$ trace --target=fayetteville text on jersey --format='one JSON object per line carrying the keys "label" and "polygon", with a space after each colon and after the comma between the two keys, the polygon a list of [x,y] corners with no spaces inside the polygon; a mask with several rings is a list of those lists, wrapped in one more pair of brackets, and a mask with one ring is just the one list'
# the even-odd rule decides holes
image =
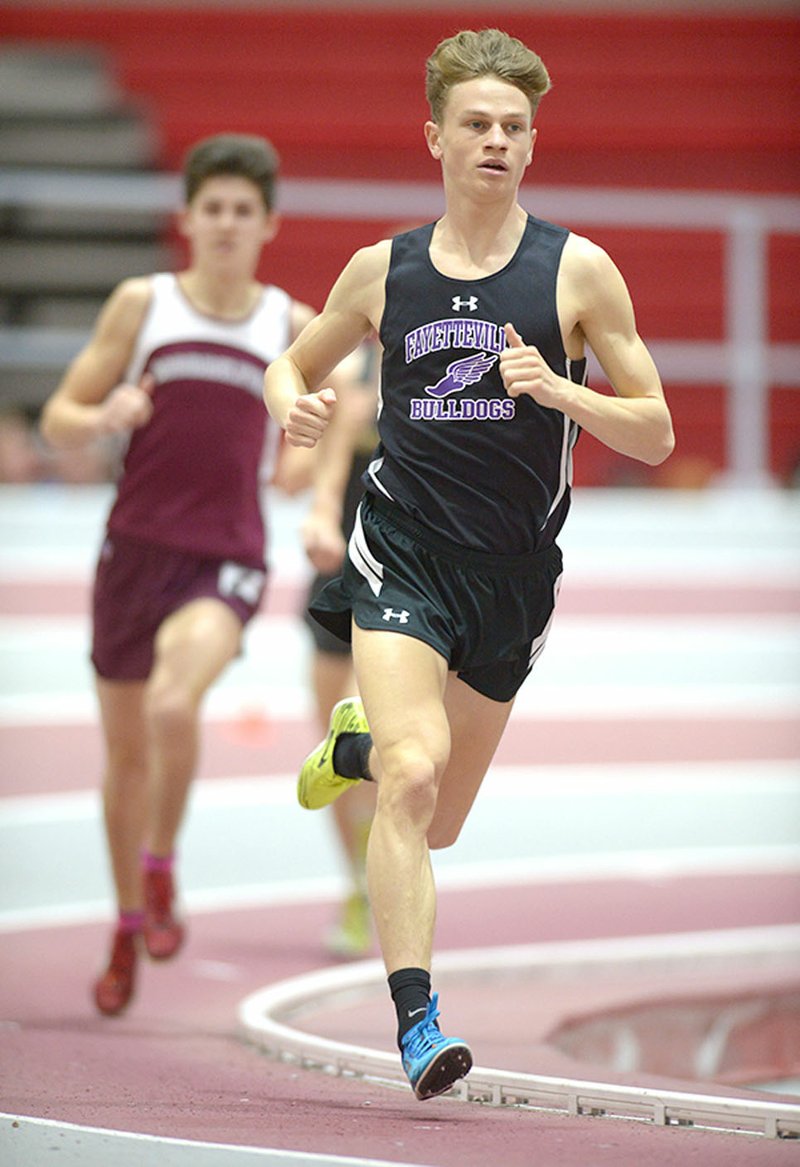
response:
{"label": "fayetteville text on jersey", "polygon": [[506,346],[506,337],[502,326],[488,321],[484,321],[455,318],[431,322],[409,333],[405,338],[405,350],[406,362],[409,363],[431,352],[449,349],[485,349],[499,354]]}

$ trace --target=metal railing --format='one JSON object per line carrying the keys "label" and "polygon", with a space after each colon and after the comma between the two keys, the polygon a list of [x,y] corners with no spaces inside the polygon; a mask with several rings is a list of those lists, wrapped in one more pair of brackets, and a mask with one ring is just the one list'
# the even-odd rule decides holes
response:
{"label": "metal railing", "polygon": [[[782,957],[797,959],[800,929],[789,925],[768,928],[736,929],[706,935],[684,934],[540,944],[443,952],[436,957],[437,978],[446,983],[470,982],[502,975],[504,993],[510,993],[509,977],[529,978],[518,991],[544,991],[543,983],[583,977],[589,987],[601,973],[627,966],[640,975],[696,975],[698,967],[729,967],[730,961],[750,959],[767,968]],[[800,1106],[779,1098],[743,1096],[741,1092],[707,1094],[616,1083],[551,1077],[477,1066],[445,1096],[455,1101],[629,1120],[793,1140],[800,1137]],[[313,1034],[312,1014],[329,1015],[339,1002],[350,1007],[386,987],[382,961],[371,960],[302,975],[257,991],[239,1003],[239,1023],[245,1037],[273,1059],[344,1077],[359,1078],[405,1090],[410,1089],[397,1054]],[[301,1029],[291,1023],[301,1018]]]}
{"label": "metal railing", "polygon": [[[521,202],[532,213],[573,227],[610,226],[634,229],[719,230],[724,236],[725,337],[721,343],[690,339],[649,345],[666,383],[724,383],[728,389],[727,462],[729,480],[742,487],[769,483],[769,388],[775,383],[794,388],[800,387],[800,344],[770,344],[768,326],[768,242],[772,233],[800,234],[800,199],[786,196],[538,186],[532,183],[522,187]],[[128,175],[0,170],[0,208],[8,214],[15,207],[74,207],[169,214],[180,203],[181,187],[178,175]],[[385,221],[417,220],[436,217],[444,208],[440,184],[284,178],[280,190],[280,209],[285,217]],[[62,331],[45,336],[38,330],[6,328],[0,331],[0,367],[46,351],[69,360],[85,336]]]}

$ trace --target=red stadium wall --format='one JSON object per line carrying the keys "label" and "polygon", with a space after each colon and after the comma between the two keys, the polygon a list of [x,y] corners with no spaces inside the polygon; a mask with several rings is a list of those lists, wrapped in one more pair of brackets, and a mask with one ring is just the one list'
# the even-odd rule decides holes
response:
{"label": "red stadium wall", "polygon": [[105,46],[120,84],[147,100],[163,131],[163,165],[178,167],[186,147],[196,138],[224,127],[269,134],[281,152],[289,175],[430,179],[432,166],[421,142],[421,125],[427,114],[423,92],[423,62],[438,40],[463,26],[499,25],[535,46],[547,63],[555,85],[542,107],[537,177],[542,183],[795,191],[800,177],[796,110],[800,94],[797,20],[682,14],[509,13],[494,5],[461,13],[385,10],[244,9],[226,6],[206,9],[109,8],[5,9],[0,27],[6,37],[77,41]]}
{"label": "red stadium wall", "polygon": [[[285,176],[437,181],[437,171],[424,146],[421,127],[427,115],[423,92],[424,60],[438,40],[464,26],[498,25],[535,46],[547,63],[555,86],[541,106],[536,159],[528,184],[796,193],[800,186],[800,21],[789,16],[768,18],[699,14],[509,13],[489,6],[464,12],[281,9],[6,8],[0,24],[5,38],[93,44],[104,49],[119,84],[138,99],[160,131],[162,166],[178,170],[187,147],[199,137],[225,129],[267,134],[280,151]],[[637,308],[640,330],[647,340],[720,340],[724,334],[723,237],[714,231],[588,229],[587,233],[610,250],[629,283]],[[725,394],[721,387],[684,385],[667,388],[676,418],[679,456],[660,475],[625,463],[590,439],[584,439],[575,467],[579,481],[686,479],[719,469],[725,463]],[[335,276],[354,249],[377,238],[390,223],[299,219],[285,206],[283,228],[268,250],[262,274],[319,308]],[[800,341],[800,240],[777,236],[770,242],[770,339]],[[772,391],[772,470],[785,479],[800,454],[797,390]]]}

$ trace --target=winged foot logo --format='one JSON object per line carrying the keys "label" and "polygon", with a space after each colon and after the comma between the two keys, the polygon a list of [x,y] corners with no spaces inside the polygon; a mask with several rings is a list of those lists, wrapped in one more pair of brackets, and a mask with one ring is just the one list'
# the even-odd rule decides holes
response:
{"label": "winged foot logo", "polygon": [[497,355],[490,355],[482,352],[455,361],[448,365],[445,376],[434,385],[425,387],[425,392],[434,397],[440,398],[462,390],[467,386],[479,382],[497,360]]}

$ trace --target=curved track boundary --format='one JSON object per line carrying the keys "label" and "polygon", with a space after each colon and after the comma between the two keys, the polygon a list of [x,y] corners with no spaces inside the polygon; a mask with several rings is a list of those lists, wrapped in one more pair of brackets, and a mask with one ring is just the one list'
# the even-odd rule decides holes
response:
{"label": "curved track boundary", "polygon": [[[559,1111],[571,1115],[601,1116],[778,1138],[800,1138],[800,1105],[721,1095],[708,1095],[509,1072],[500,1069],[474,1066],[468,1077],[446,1095],[458,1101]],[[472,978],[513,971],[551,977],[578,970],[585,972],[620,964],[645,966],[648,972],[676,969],[698,961],[727,963],[738,955],[769,964],[800,955],[800,926],[781,926],[700,934],[694,933],[452,951],[437,956],[436,978]],[[313,1006],[315,1012],[324,1000],[352,1000],[385,984],[383,962],[372,960],[289,979],[251,994],[238,1006],[239,1023],[246,1037],[270,1057],[337,1075],[358,1077],[393,1087],[410,1089],[396,1054],[332,1040],[292,1027],[290,1020]]]}

